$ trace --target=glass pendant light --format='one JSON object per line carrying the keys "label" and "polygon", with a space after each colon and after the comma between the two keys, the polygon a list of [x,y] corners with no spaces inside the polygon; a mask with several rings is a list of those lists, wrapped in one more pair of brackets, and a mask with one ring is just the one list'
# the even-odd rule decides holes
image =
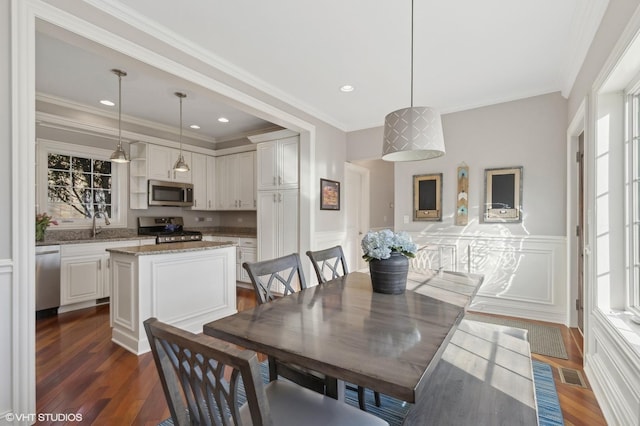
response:
{"label": "glass pendant light", "polygon": [[179,92],[175,92],[175,94],[180,100],[180,137],[179,141],[180,145],[180,149],[178,158],[174,166],[174,170],[180,172],[188,172],[190,169],[187,163],[185,162],[182,151],[182,128],[183,124],[182,113],[182,102],[183,98],[186,98],[186,94]]}
{"label": "glass pendant light", "polygon": [[385,118],[384,134],[382,160],[391,161],[412,161],[429,159],[439,157],[445,154],[445,149],[441,118],[439,113],[436,109],[429,107],[413,107],[413,52],[414,36],[413,32],[414,20],[413,5],[415,1],[412,0],[411,7],[411,107],[400,109],[390,113]]}
{"label": "glass pendant light", "polygon": [[118,139],[118,143],[116,149],[112,154],[110,158],[111,161],[117,163],[125,163],[130,162],[122,146],[121,129],[121,107],[122,93],[121,86],[122,78],[128,74],[126,72],[116,69],[112,69],[111,72],[118,76]]}

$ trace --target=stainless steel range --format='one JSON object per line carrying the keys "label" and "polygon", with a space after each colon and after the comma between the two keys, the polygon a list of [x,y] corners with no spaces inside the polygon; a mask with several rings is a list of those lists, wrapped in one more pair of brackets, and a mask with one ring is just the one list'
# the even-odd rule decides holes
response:
{"label": "stainless steel range", "polygon": [[185,231],[183,228],[183,217],[138,217],[138,235],[149,235],[156,236],[156,244],[191,241],[198,241],[202,240],[202,233],[197,231]]}

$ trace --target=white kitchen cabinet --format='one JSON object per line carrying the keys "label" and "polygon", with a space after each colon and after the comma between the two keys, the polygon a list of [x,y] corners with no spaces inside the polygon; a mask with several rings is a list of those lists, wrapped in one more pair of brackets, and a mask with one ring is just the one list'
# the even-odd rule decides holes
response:
{"label": "white kitchen cabinet", "polygon": [[[143,142],[135,142],[130,144],[130,156],[131,160],[129,169],[130,183],[129,187],[130,195],[130,200],[129,207],[132,209],[148,209],[148,189],[147,185],[148,179],[154,179],[166,181],[171,181],[191,183],[192,179],[192,172],[174,172],[173,167],[179,154],[179,150],[163,146],[151,144]],[[192,153],[183,151],[183,155],[187,163],[191,168],[192,160]]]}
{"label": "white kitchen cabinet", "polygon": [[266,260],[298,252],[298,232],[299,210],[298,201],[299,197],[297,188],[288,190],[266,191],[258,191],[258,213],[257,217],[258,245],[257,255],[259,261]]}
{"label": "white kitchen cabinet", "polygon": [[237,257],[236,255],[237,262],[236,269],[237,267],[236,277],[237,281],[247,283],[251,282],[247,272],[242,266],[242,263],[247,262],[252,263],[257,261],[257,242],[256,238],[239,238],[239,243],[237,247]]}
{"label": "white kitchen cabinet", "polygon": [[250,283],[250,279],[246,272],[242,266],[242,262],[253,262],[257,261],[257,239],[248,237],[236,237],[214,236],[204,236],[203,241],[230,242],[236,244],[236,280],[245,283]]}
{"label": "white kitchen cabinet", "polygon": [[61,293],[61,305],[59,312],[64,312],[89,306],[95,304],[96,300],[110,296],[110,264],[109,253],[105,252],[107,248],[136,246],[141,244],[141,240],[125,240],[108,242],[68,244],[61,245]]}
{"label": "white kitchen cabinet", "polygon": [[[147,173],[148,179],[152,179],[190,183],[192,182],[192,176],[191,171],[183,172],[176,172],[173,167],[178,158],[180,151],[177,149],[158,145],[148,144],[147,151]],[[183,150],[182,153],[187,164],[190,166],[192,161],[191,152],[187,152]]]}
{"label": "white kitchen cabinet", "polygon": [[249,151],[236,154],[221,156],[216,158],[216,210],[256,210],[255,161],[255,151]]}
{"label": "white kitchen cabinet", "polygon": [[215,207],[215,188],[216,184],[215,163],[215,157],[209,156],[204,154],[192,153],[192,161],[191,166],[194,200],[194,204],[191,210],[213,210]]}
{"label": "white kitchen cabinet", "polygon": [[288,138],[260,143],[258,144],[256,152],[257,158],[257,190],[289,189],[298,188],[299,184],[298,177],[298,149],[299,136],[294,136]]}

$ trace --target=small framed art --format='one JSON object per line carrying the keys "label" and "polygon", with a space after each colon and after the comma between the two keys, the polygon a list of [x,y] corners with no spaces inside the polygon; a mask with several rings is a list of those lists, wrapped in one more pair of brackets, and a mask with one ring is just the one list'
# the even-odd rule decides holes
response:
{"label": "small framed art", "polygon": [[340,210],[340,182],[320,178],[320,210]]}

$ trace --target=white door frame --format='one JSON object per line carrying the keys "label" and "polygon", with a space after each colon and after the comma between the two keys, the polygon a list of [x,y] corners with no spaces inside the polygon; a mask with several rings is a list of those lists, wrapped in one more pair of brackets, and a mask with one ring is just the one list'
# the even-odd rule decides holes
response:
{"label": "white door frame", "polygon": [[[585,133],[585,143],[586,145],[587,132],[585,124],[586,110],[586,97],[578,109],[567,129],[567,211],[566,222],[567,242],[566,246],[567,270],[567,317],[566,322],[571,327],[577,327],[577,313],[575,301],[578,297],[578,273],[576,229],[578,225],[578,164],[576,161],[576,154],[578,150],[578,139],[581,133]],[[583,222],[586,229],[586,221]]]}

